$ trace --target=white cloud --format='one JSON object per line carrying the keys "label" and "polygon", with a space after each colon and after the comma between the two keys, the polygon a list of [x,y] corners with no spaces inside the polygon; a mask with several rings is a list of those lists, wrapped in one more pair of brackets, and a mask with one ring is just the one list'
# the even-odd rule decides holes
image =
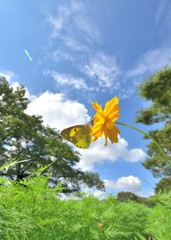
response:
{"label": "white cloud", "polygon": [[166,1],[160,0],[157,2],[159,3],[158,8],[155,15],[155,20],[157,24],[158,24],[160,20],[163,16],[166,5]]}
{"label": "white cloud", "polygon": [[120,85],[120,83],[117,78],[121,73],[121,71],[119,67],[115,58],[115,57],[107,55],[107,54],[100,52],[90,58],[88,63],[84,65],[81,69],[89,78],[94,80],[100,87],[116,90],[119,89]]}
{"label": "white cloud", "polygon": [[[24,87],[25,91],[25,97],[30,100],[31,100],[35,98],[35,96],[31,95],[26,87]],[[15,82],[11,83],[11,85],[13,88],[15,92],[19,86],[20,88],[21,86],[19,82]]]}
{"label": "white cloud", "polygon": [[138,148],[128,149],[128,143],[125,139],[121,138],[119,138],[119,142],[117,144],[113,144],[109,143],[105,148],[104,143],[104,139],[102,138],[97,141],[92,143],[88,149],[81,149],[77,150],[81,153],[81,159],[79,163],[78,164],[78,168],[81,168],[82,170],[86,170],[88,171],[93,169],[95,163],[102,164],[103,164],[105,160],[112,162],[114,162],[121,158],[126,161],[131,162],[136,162],[141,160],[145,157],[145,153],[142,149]]}
{"label": "white cloud", "polygon": [[[78,91],[79,90],[84,91],[88,94],[94,93],[95,92],[99,92],[99,90],[103,91],[116,90],[114,91],[120,90],[122,85],[123,85],[123,82],[118,80],[118,76],[122,73],[119,67],[116,62],[116,59],[113,57],[101,52],[99,52],[94,56],[90,57],[89,62],[83,66],[80,66],[79,69],[82,72],[86,75],[86,80],[80,77],[74,77],[70,74],[60,73],[56,71],[44,71],[44,74],[47,75],[51,76],[55,81],[59,87],[63,87],[63,89],[68,87]],[[74,60],[70,57],[72,56],[65,55],[65,59],[66,58],[71,61]],[[57,52],[57,55],[59,55],[59,52]]]}
{"label": "white cloud", "polygon": [[106,194],[104,191],[96,190],[93,192],[94,197],[99,198],[97,199],[104,200],[102,199],[106,198],[107,195]]}
{"label": "white cloud", "polygon": [[87,121],[91,120],[87,114],[87,110],[84,105],[75,101],[72,101],[65,99],[63,94],[55,94],[48,92],[46,92],[41,95],[37,97],[36,96],[33,100],[28,106],[26,113],[31,115],[33,114],[37,115],[41,115],[46,126],[47,124],[51,127],[56,128],[59,130],[61,130],[72,125],[78,124],[82,124],[86,123],[85,116],[86,114],[87,118]]}
{"label": "white cloud", "polygon": [[[89,48],[83,44],[79,41],[69,36],[61,36],[61,38],[65,44],[65,46],[69,47],[70,49],[70,50],[81,53],[87,53],[89,52]],[[78,58],[78,55],[77,56]]]}
{"label": "white cloud", "polygon": [[20,86],[19,82],[13,82],[11,85],[13,88],[15,92],[19,86],[20,88]]}
{"label": "white cloud", "polygon": [[0,77],[4,77],[8,82],[11,82],[12,78],[16,77],[16,76],[13,72],[9,71],[2,71],[4,72],[0,72]]}
{"label": "white cloud", "polygon": [[171,15],[171,12],[169,10],[171,7],[171,2],[169,0],[163,1],[164,0],[159,0],[158,2],[158,6],[155,16],[155,21],[158,27],[161,28],[161,20],[165,26],[169,32],[170,29]]}
{"label": "white cloud", "polygon": [[[13,81],[17,78],[16,74],[10,71],[3,71],[5,72],[0,72],[0,78],[1,76],[5,77],[5,78],[13,88],[14,90],[14,91],[19,87],[21,87],[20,83],[16,81]],[[30,94],[27,88],[25,87],[24,86],[25,90],[25,97],[31,100],[32,99],[35,97],[31,95]]]}
{"label": "white cloud", "polygon": [[105,185],[106,189],[109,189],[123,191],[128,191],[136,193],[138,193],[142,192],[141,184],[141,180],[138,177],[130,175],[131,176],[124,177],[126,176],[116,179],[118,180],[104,180]]}
{"label": "white cloud", "polygon": [[63,59],[66,61],[71,61],[72,62],[76,59],[74,57],[63,49],[59,49],[55,50],[52,54],[52,56],[53,60],[57,61],[61,61]]}
{"label": "white cloud", "polygon": [[150,50],[143,55],[140,59],[138,63],[133,69],[129,70],[126,74],[127,77],[132,77],[141,76],[146,73],[151,72],[153,72],[160,69],[164,66],[171,63],[169,59],[170,59],[171,53],[171,48],[160,48],[156,49]]}
{"label": "white cloud", "polygon": [[92,88],[89,88],[87,84],[86,84],[84,79],[75,77],[70,76],[72,75],[59,73],[55,71],[46,71],[45,75],[50,75],[55,81],[57,85],[64,86],[66,87],[67,86],[76,90],[80,90],[80,89],[84,91],[85,90],[92,90]]}
{"label": "white cloud", "polygon": [[[65,36],[66,42],[67,44],[67,36],[69,36],[73,38],[78,38],[78,35],[83,35],[85,40],[92,41],[98,41],[101,37],[99,30],[94,21],[87,16],[87,10],[85,6],[81,1],[74,0],[66,3],[67,4],[62,4],[58,6],[56,16],[49,15],[48,20],[52,25],[53,27],[53,35],[52,33],[53,38],[62,38]],[[77,32],[77,35],[74,33]]]}
{"label": "white cloud", "polygon": [[78,14],[80,15],[77,15],[75,19],[75,23],[81,31],[83,31],[87,36],[87,41],[93,40],[94,41],[100,42],[101,36],[100,32],[97,27],[92,21],[93,20],[88,19],[85,13],[84,16],[82,14]]}

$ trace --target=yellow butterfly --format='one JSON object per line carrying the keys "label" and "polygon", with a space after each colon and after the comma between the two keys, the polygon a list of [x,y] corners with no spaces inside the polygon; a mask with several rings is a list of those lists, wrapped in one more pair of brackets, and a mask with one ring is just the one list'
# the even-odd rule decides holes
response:
{"label": "yellow butterfly", "polygon": [[91,135],[90,137],[91,128],[89,124],[87,125],[78,125],[72,126],[63,130],[62,129],[61,135],[63,138],[69,141],[75,145],[76,146],[80,148],[88,148],[91,142]]}

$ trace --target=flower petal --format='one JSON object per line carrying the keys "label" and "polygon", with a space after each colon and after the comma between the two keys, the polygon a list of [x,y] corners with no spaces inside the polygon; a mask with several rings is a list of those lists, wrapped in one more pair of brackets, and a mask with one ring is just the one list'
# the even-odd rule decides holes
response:
{"label": "flower petal", "polygon": [[114,110],[114,109],[119,102],[119,99],[116,97],[115,97],[109,101],[107,101],[107,103],[105,105],[104,111],[105,115],[110,115]]}
{"label": "flower petal", "polygon": [[113,129],[108,130],[108,138],[110,139],[111,143],[117,143],[118,141],[118,135],[120,132],[118,128],[114,126]]}
{"label": "flower petal", "polygon": [[92,103],[93,108],[98,112],[101,111],[103,111],[102,106],[100,105],[96,102],[97,103],[93,102]]}
{"label": "flower petal", "polygon": [[93,118],[92,123],[93,126],[90,134],[94,142],[96,140],[103,135],[105,136],[105,145],[107,145],[107,143],[108,137],[112,143],[114,143],[118,142],[118,134],[120,133],[118,128],[114,125],[116,120],[117,120],[120,115],[118,112],[119,112],[120,108],[117,104],[119,103],[119,99],[116,97],[114,97],[105,104],[105,107],[103,111],[102,106],[97,103],[93,102],[92,105],[96,111],[96,113]]}
{"label": "flower petal", "polygon": [[89,134],[94,136],[101,137],[103,134],[103,129],[101,125],[99,124],[97,124],[93,126],[92,129],[91,133]]}

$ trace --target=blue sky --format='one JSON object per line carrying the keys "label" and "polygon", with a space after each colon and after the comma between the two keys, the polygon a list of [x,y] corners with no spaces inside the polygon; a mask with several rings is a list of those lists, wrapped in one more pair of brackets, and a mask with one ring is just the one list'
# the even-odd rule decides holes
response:
{"label": "blue sky", "polygon": [[[33,114],[38,114],[43,117],[44,123],[60,130],[73,125],[86,123],[85,114],[89,120],[93,116],[94,111],[91,105],[91,101],[97,101],[102,105],[114,96],[118,96],[120,100],[121,114],[119,121],[133,125],[146,131],[155,127],[148,127],[134,122],[136,115],[136,111],[144,108],[150,104],[138,96],[136,86],[147,78],[150,74],[166,65],[170,65],[171,47],[171,0],[145,0],[141,1],[133,0],[84,0],[57,0],[50,1],[40,0],[28,1],[18,0],[14,2],[9,0],[0,0],[0,30],[1,34],[0,43],[0,74],[5,76],[14,87],[20,84],[25,85],[30,102],[26,113]],[[131,191],[140,195],[147,196],[153,193],[153,188],[158,180],[153,178],[150,172],[143,168],[141,164],[145,157],[146,145],[148,141],[143,139],[141,134],[125,127],[120,127],[121,133],[119,143],[105,147],[103,139],[91,144],[90,149],[77,149],[82,155],[79,165],[82,169],[98,172],[106,187],[106,192],[115,194],[120,191]],[[98,190],[94,195],[102,195]]]}

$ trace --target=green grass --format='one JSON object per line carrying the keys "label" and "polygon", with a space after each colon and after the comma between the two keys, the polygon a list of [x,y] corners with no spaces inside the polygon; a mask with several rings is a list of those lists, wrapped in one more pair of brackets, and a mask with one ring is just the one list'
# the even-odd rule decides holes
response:
{"label": "green grass", "polygon": [[124,203],[118,202],[115,198],[111,196],[104,200],[99,200],[91,196],[85,196],[78,200],[68,199],[70,200],[61,200],[59,196],[61,189],[60,185],[54,188],[49,188],[47,184],[48,178],[38,174],[39,175],[30,177],[24,186],[11,181],[7,181],[3,178],[0,178],[0,240],[26,240],[24,239],[35,240],[85,240],[126,240],[151,239],[147,237],[151,235],[153,240],[171,240],[171,200],[171,193],[158,196],[155,207],[151,208],[139,203],[131,202]]}

